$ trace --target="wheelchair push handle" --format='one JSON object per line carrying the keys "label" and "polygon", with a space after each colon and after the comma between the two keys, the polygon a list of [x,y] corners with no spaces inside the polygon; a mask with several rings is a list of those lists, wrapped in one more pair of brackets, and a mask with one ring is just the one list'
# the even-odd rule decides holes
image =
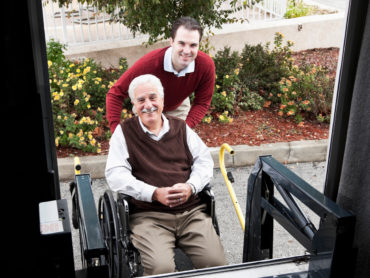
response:
{"label": "wheelchair push handle", "polygon": [[225,168],[224,159],[224,153],[226,149],[231,155],[235,154],[234,150],[226,143],[222,144],[220,149],[219,158],[220,169],[225,181],[230,196],[237,214],[240,223],[244,232],[245,228],[245,222],[243,214],[240,205],[238,201],[234,190],[231,184],[230,179],[233,181],[233,179],[231,173],[227,173]]}

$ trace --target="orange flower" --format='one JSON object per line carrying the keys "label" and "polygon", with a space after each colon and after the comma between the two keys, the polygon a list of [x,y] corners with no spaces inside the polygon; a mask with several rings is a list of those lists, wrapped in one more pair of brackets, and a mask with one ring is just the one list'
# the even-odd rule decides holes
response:
{"label": "orange flower", "polygon": [[279,116],[283,116],[283,111],[280,110],[278,113]]}
{"label": "orange flower", "polygon": [[298,125],[298,127],[304,127],[304,122],[302,120]]}
{"label": "orange flower", "polygon": [[270,107],[271,103],[271,101],[265,101],[264,105],[262,106],[266,108],[269,107]]}
{"label": "orange flower", "polygon": [[307,105],[311,102],[308,100],[307,100],[303,101],[304,106],[305,105]]}
{"label": "orange flower", "polygon": [[287,113],[288,116],[293,115],[294,115],[294,111],[293,110],[289,110]]}
{"label": "orange flower", "polygon": [[281,110],[285,108],[287,106],[284,104],[283,103],[280,107]]}

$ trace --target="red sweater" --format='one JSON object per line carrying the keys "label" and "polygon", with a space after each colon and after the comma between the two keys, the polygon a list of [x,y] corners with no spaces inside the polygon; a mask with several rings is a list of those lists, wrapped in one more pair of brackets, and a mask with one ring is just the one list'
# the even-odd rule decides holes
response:
{"label": "red sweater", "polygon": [[168,47],[152,51],[141,58],[123,74],[108,92],[106,98],[107,114],[107,118],[109,122],[112,133],[119,123],[124,99],[128,97],[128,88],[132,80],[136,77],[143,74],[152,74],[158,77],[161,81],[164,88],[164,112],[174,110],[193,92],[195,92],[195,97],[191,108],[187,117],[186,122],[191,128],[201,121],[208,109],[212,98],[215,80],[215,68],[213,60],[205,53],[199,51],[195,61],[195,69],[193,73],[188,73],[182,77],[178,77],[173,73],[164,71],[164,55]]}

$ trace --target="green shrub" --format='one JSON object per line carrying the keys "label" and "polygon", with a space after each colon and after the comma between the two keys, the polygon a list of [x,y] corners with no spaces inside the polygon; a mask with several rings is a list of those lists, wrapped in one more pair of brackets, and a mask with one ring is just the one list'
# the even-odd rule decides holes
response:
{"label": "green shrub", "polygon": [[283,35],[280,33],[276,33],[274,40],[274,48],[270,51],[269,47],[270,43],[263,45],[260,44],[253,46],[246,44],[240,56],[240,62],[242,65],[239,76],[242,86],[247,88],[251,91],[257,92],[266,99],[270,99],[274,104],[280,100],[277,96],[279,92],[279,82],[282,77],[286,77],[292,64],[291,51],[292,42],[288,41],[285,46],[282,45]]}
{"label": "green shrub", "polygon": [[286,13],[284,14],[284,18],[293,18],[311,15],[312,13],[313,7],[309,5],[305,4],[304,4],[302,0],[289,0],[288,3],[288,5]]}
{"label": "green shrub", "polygon": [[262,109],[263,105],[265,101],[264,98],[257,93],[253,91],[251,91],[247,88],[246,87],[243,91],[242,96],[239,101],[238,104],[240,108],[247,111],[250,110],[258,110]]}

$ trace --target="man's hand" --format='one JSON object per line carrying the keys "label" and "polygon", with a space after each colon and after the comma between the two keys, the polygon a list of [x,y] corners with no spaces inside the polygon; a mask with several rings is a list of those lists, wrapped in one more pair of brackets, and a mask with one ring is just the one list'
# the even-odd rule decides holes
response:
{"label": "man's hand", "polygon": [[179,183],[172,186],[173,187],[168,187],[158,188],[154,191],[152,199],[157,201],[163,204],[164,205],[171,207],[175,207],[184,203],[188,200],[192,193],[192,190],[190,185],[185,183]]}

